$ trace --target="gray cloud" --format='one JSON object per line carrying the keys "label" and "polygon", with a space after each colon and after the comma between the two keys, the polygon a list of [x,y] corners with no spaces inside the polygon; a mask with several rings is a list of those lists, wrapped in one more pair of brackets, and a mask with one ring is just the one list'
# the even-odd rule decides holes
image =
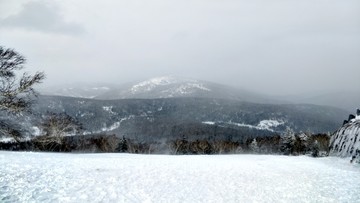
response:
{"label": "gray cloud", "polygon": [[[356,0],[341,1],[337,0],[220,0],[135,0],[105,0],[101,1],[89,0],[53,0],[46,3],[32,2],[25,4],[24,9],[14,16],[7,17],[0,22],[0,37],[2,45],[14,48],[25,55],[28,59],[30,70],[35,71],[40,66],[47,74],[47,80],[44,84],[83,81],[90,81],[122,83],[162,75],[175,75],[217,82],[269,94],[295,94],[316,91],[337,91],[348,90],[360,93],[360,2]],[[46,32],[46,35],[29,33],[25,30],[11,30],[10,26],[21,27]],[[86,34],[76,38],[64,36],[64,33],[70,34],[79,33],[86,26]],[[79,24],[68,23],[61,17],[65,17],[71,22],[79,22]],[[7,27],[1,26],[6,21]]]}
{"label": "gray cloud", "polygon": [[61,15],[60,16],[59,9],[55,5],[51,5],[45,2],[29,2],[24,5],[22,9],[18,14],[9,16],[7,18],[0,20],[0,25],[8,27],[25,29],[33,31],[48,32],[52,33],[65,34],[79,34],[84,32],[84,28],[79,24],[69,22],[65,22]]}

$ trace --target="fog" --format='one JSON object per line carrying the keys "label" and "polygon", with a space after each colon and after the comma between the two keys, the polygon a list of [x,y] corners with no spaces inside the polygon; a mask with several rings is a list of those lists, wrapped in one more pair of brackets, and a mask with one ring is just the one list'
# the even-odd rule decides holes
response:
{"label": "fog", "polygon": [[123,83],[141,79],[165,75],[173,75],[211,81],[263,93],[275,95],[293,95],[314,92],[330,92],[343,91],[360,92],[360,2],[356,0],[273,0],[141,0],[107,0],[99,1],[79,0],[73,1],[69,0],[39,1],[20,0],[14,1],[0,0],[0,45],[14,49],[27,57],[28,61],[26,70],[30,72],[43,71],[48,75],[43,85],[53,85],[76,82],[92,82]]}

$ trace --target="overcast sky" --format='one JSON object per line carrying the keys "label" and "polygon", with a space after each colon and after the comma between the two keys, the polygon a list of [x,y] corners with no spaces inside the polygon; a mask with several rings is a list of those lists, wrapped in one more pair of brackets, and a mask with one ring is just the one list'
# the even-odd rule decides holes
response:
{"label": "overcast sky", "polygon": [[184,0],[104,0],[100,1],[84,0],[44,0],[40,1],[22,0],[0,0],[0,45],[15,49],[28,58],[27,70],[33,72],[39,70],[45,72],[47,76],[45,83],[50,85],[77,81],[123,83],[135,80],[166,75],[175,75],[217,82],[269,94],[293,94],[318,91],[335,91],[347,89],[360,93],[360,0]]}

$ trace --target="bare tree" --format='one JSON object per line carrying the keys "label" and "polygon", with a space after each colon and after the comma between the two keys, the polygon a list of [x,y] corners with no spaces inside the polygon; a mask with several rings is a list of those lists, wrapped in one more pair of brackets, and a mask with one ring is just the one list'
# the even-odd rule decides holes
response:
{"label": "bare tree", "polygon": [[46,113],[44,121],[41,126],[46,136],[55,137],[63,137],[69,135],[75,135],[81,133],[83,130],[81,123],[77,120],[69,115],[65,113]]}
{"label": "bare tree", "polygon": [[24,72],[21,77],[16,77],[15,71],[19,71],[23,69],[26,61],[25,57],[24,57],[12,49],[7,49],[1,46],[0,47],[0,110],[9,111],[18,113],[29,109],[32,100],[37,95],[33,88],[34,84],[41,83],[45,76],[43,72],[38,72],[33,75],[30,75]]}
{"label": "bare tree", "polygon": [[26,61],[25,57],[24,57],[12,49],[8,49],[0,46],[0,113],[2,114],[6,113],[5,118],[0,118],[1,122],[0,129],[0,136],[6,136],[14,138],[15,140],[19,142],[22,136],[19,130],[13,126],[9,120],[9,113],[13,113],[16,115],[24,111],[30,110],[30,106],[32,102],[37,95],[33,88],[34,84],[41,83],[45,77],[44,73],[38,72],[33,75],[31,75],[24,73],[19,77],[17,77],[16,71],[21,71],[24,67]]}
{"label": "bare tree", "polygon": [[48,113],[44,115],[44,121],[42,122],[40,127],[44,134],[35,138],[34,137],[34,141],[38,147],[43,150],[47,150],[51,151],[58,146],[63,144],[65,136],[72,135],[77,135],[83,132],[83,128],[80,122],[79,122],[74,118],[65,113]]}

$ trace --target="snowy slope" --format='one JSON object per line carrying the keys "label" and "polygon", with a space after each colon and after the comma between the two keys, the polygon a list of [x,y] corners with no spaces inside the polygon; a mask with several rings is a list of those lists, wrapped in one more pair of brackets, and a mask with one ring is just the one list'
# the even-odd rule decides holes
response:
{"label": "snowy slope", "polygon": [[336,131],[334,135],[332,135],[330,143],[330,154],[340,156],[344,157],[348,156],[352,156],[356,154],[356,150],[360,150],[360,116],[358,116],[354,119],[340,128],[340,129]]}
{"label": "snowy slope", "polygon": [[316,159],[303,156],[298,157],[282,156],[237,155],[199,156],[136,155],[124,154],[64,154],[17,152],[0,152],[0,202],[113,202],[327,202],[359,202],[360,196],[360,168],[356,165],[349,164],[349,160],[333,157],[329,157]]}

